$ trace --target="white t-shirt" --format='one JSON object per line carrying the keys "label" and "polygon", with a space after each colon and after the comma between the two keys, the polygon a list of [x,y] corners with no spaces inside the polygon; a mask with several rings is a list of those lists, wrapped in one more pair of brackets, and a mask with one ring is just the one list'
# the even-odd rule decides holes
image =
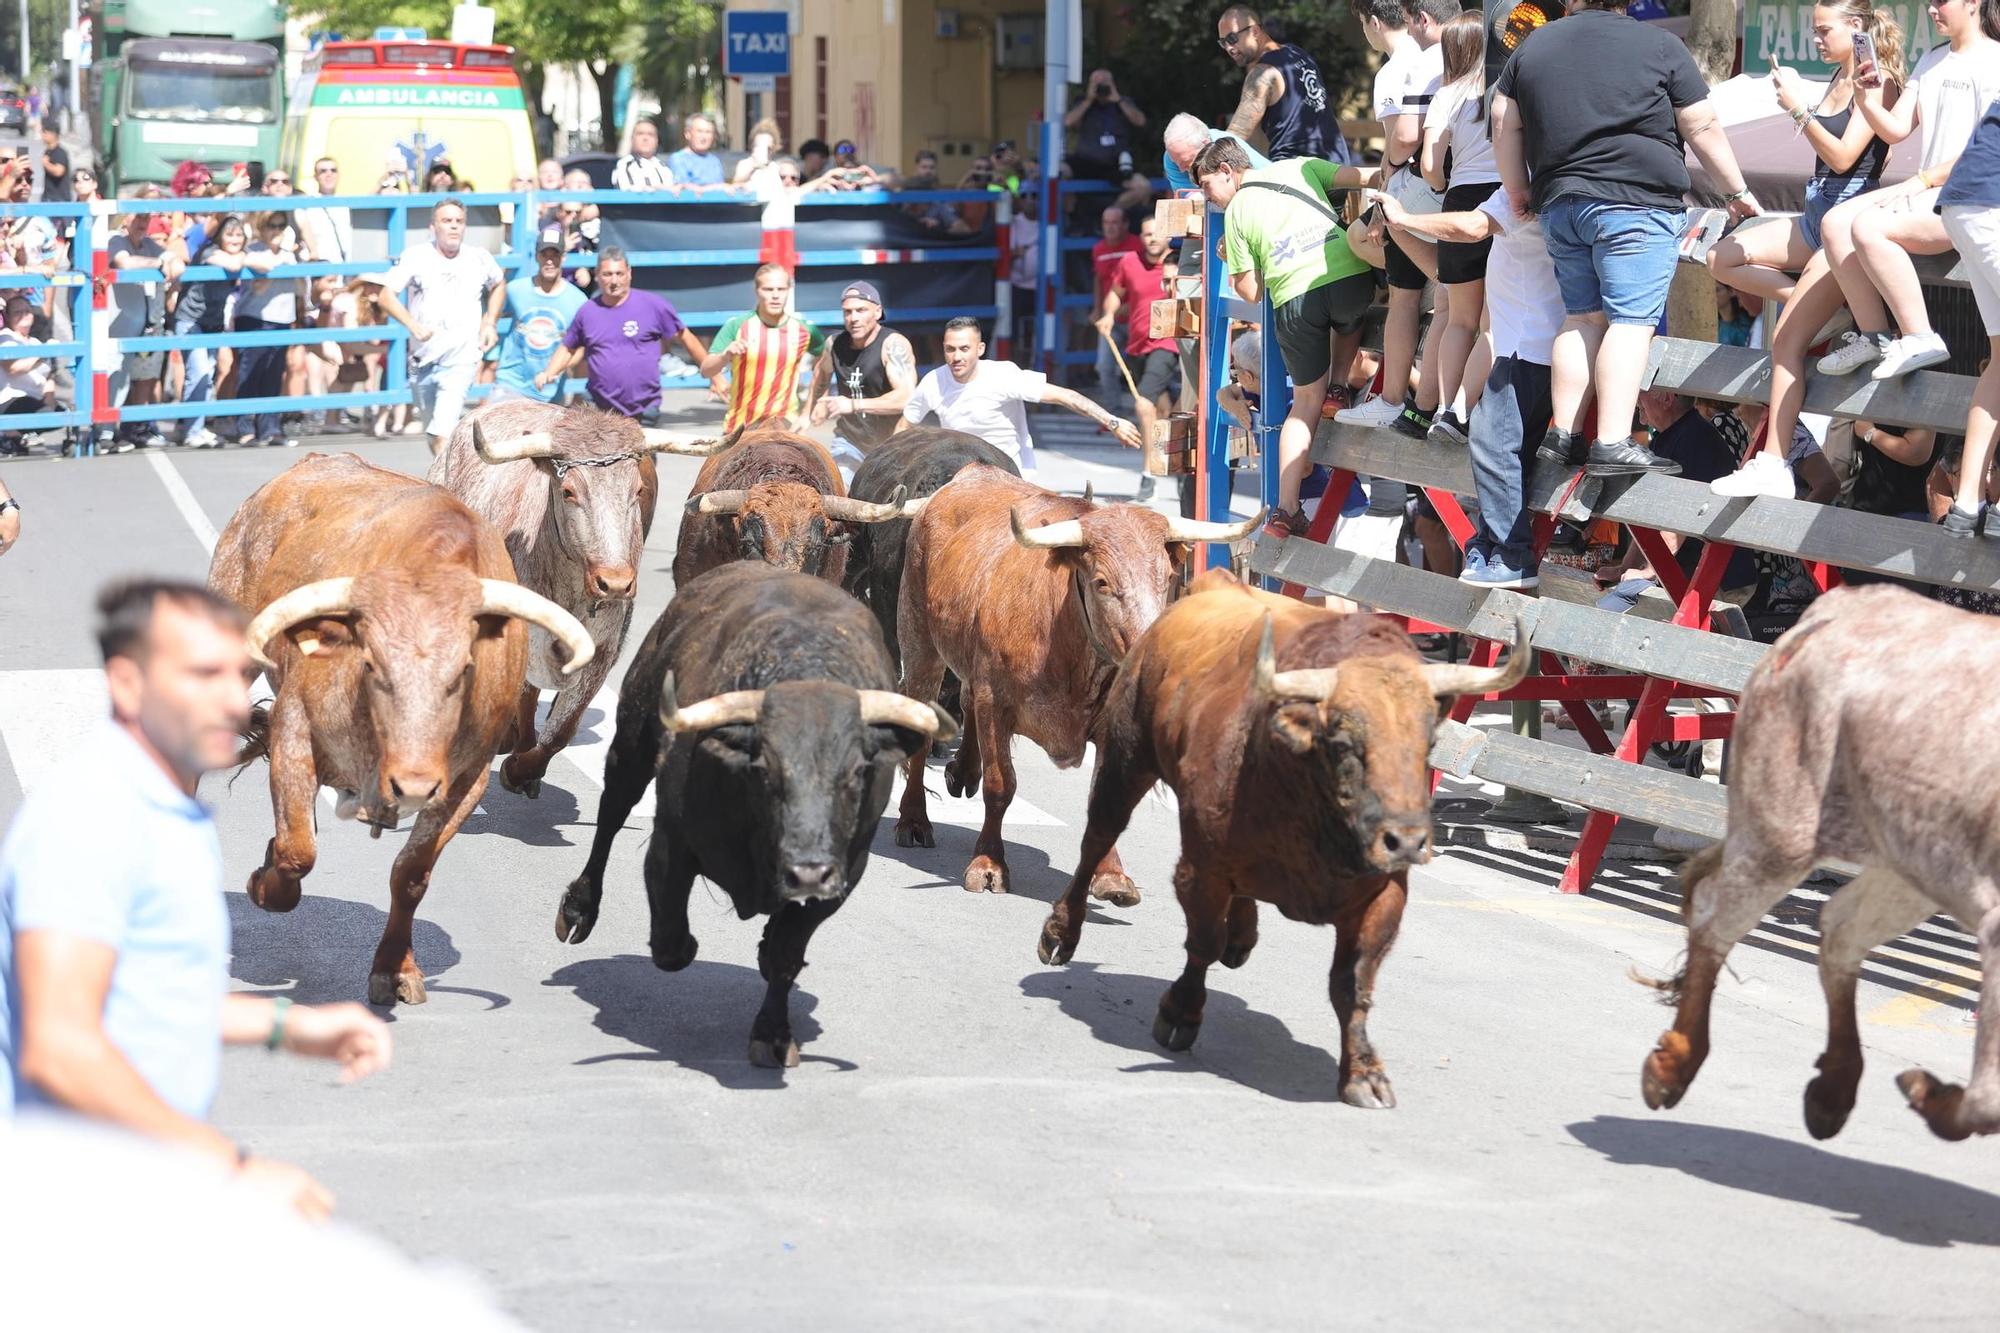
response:
{"label": "white t-shirt", "polygon": [[1443,54],[1440,46],[1423,49],[1413,39],[1387,58],[1376,74],[1373,87],[1375,114],[1382,121],[1398,115],[1416,115],[1420,122],[1443,82]]}
{"label": "white t-shirt", "polygon": [[1033,451],[1023,403],[1040,403],[1048,381],[1043,373],[1024,370],[1009,361],[982,360],[969,381],[962,384],[952,376],[948,367],[940,367],[923,376],[902,413],[911,424],[921,424],[927,415],[935,412],[942,426],[975,435],[1014,458],[1025,471],[1033,469]]}
{"label": "white t-shirt", "polygon": [[[235,316],[255,318],[282,325],[295,324],[298,317],[298,296],[300,284],[299,279],[258,279],[242,287],[236,297]],[[295,253],[275,251],[260,240],[248,246],[248,254],[277,255],[279,263],[288,264],[299,262]]]}
{"label": "white t-shirt", "polygon": [[[47,360],[16,360],[0,362],[0,406],[25,398],[47,399],[50,394],[50,373]],[[39,346],[40,340],[16,334],[12,329],[0,328],[0,347],[8,349]]]}
{"label": "white t-shirt", "polygon": [[657,192],[671,188],[675,182],[671,171],[664,160],[657,156],[639,157],[629,153],[622,156],[615,165],[612,186],[620,191],[645,192]]}
{"label": "white t-shirt", "polygon": [[432,338],[412,345],[416,365],[465,366],[480,360],[479,337],[485,291],[504,282],[499,266],[486,250],[463,243],[456,255],[448,259],[427,240],[408,249],[384,280],[384,286],[403,301],[416,323],[431,329]]}
{"label": "white t-shirt", "polygon": [[1429,108],[1429,127],[1448,126],[1451,164],[1448,179],[1449,188],[1501,182],[1488,133],[1483,95],[1475,92],[1479,85],[1477,80],[1467,80],[1440,87]]}
{"label": "white t-shirt", "polygon": [[1917,97],[1921,143],[1920,168],[1926,170],[1960,156],[1987,107],[2000,96],[2000,44],[1982,35],[1962,52],[1954,52],[1946,44],[1932,48],[1917,65],[1904,95]]}
{"label": "white t-shirt", "polygon": [[1501,227],[1489,254],[1486,276],[1486,300],[1494,357],[1514,356],[1524,361],[1551,366],[1553,342],[1565,319],[1565,308],[1540,221],[1516,217],[1504,190],[1496,190],[1479,208]]}

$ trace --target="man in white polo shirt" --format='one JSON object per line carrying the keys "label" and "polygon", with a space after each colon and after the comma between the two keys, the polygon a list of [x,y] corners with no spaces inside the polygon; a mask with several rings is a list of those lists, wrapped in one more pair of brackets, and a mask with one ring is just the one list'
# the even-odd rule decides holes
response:
{"label": "man in white polo shirt", "polygon": [[1486,299],[1494,361],[1483,392],[1472,410],[1468,431],[1475,490],[1479,504],[1475,536],[1467,546],[1461,580],[1482,587],[1528,589],[1539,583],[1525,494],[1535,455],[1552,414],[1551,383],[1552,347],[1565,319],[1565,309],[1539,221],[1516,214],[1505,190],[1496,191],[1479,209],[1467,212],[1412,215],[1388,193],[1364,191],[1364,205],[1380,203],[1388,227],[1432,240],[1466,243],[1495,238],[1487,264]]}
{"label": "man in white polo shirt", "polygon": [[1091,420],[1133,449],[1141,446],[1137,427],[1067,388],[1050,384],[1042,373],[1022,369],[1011,362],[982,360],[986,348],[977,319],[962,315],[947,322],[942,336],[945,365],[923,376],[895,427],[897,433],[935,414],[942,426],[978,436],[1015,459],[1024,473],[1033,470],[1033,451],[1023,404],[1046,403],[1061,406]]}

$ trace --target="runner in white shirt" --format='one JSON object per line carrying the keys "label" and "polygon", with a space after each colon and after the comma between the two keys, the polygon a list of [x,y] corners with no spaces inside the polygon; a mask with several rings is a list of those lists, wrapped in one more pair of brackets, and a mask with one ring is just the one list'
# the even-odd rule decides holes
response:
{"label": "runner in white shirt", "polygon": [[1024,408],[1025,403],[1046,403],[1061,406],[1093,421],[1131,448],[1141,447],[1137,427],[1069,389],[1049,383],[1043,373],[1024,370],[1011,362],[981,360],[987,348],[976,319],[962,316],[947,322],[943,335],[943,352],[946,364],[922,377],[895,427],[896,433],[923,422],[926,416],[935,413],[941,425],[980,437],[1017,461],[1024,472],[1033,470],[1033,451]]}
{"label": "runner in white shirt", "polygon": [[[411,386],[417,411],[426,414],[432,452],[439,453],[457,423],[483,354],[498,343],[497,325],[505,304],[504,278],[494,258],[483,249],[463,244],[466,210],[457,198],[445,198],[432,209],[432,244],[411,246],[386,277],[378,300],[383,313],[405,326],[411,332]],[[400,297],[410,292],[408,306]]]}

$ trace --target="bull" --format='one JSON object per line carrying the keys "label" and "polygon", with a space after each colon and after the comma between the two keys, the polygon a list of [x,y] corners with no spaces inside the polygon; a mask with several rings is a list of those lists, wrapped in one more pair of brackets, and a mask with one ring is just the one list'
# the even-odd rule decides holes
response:
{"label": "bull", "polygon": [[[1193,543],[1241,541],[1260,525],[1261,516],[1236,524],[1196,522],[1132,504],[1105,505],[1052,493],[992,466],[972,466],[927,499],[911,530],[897,617],[904,655],[903,694],[935,699],[947,667],[960,678],[965,737],[944,775],[952,795],[971,794],[977,774],[985,802],[985,818],[962,883],[968,891],[1009,892],[1002,822],[1017,786],[1010,751],[1016,733],[1035,741],[1060,768],[1078,765],[1118,662],[1167,606]],[[924,751],[911,757],[895,833],[899,846],[935,846],[924,787]],[[1097,868],[1092,892],[1117,904],[1137,902],[1137,892],[1112,848]]]}
{"label": "bull", "polygon": [[424,979],[410,945],[414,918],[439,853],[481,799],[493,754],[512,737],[528,653],[528,626],[548,631],[568,654],[566,669],[583,669],[596,651],[588,631],[566,610],[518,584],[501,535],[442,489],[353,457],[312,454],[256,491],[237,511],[216,543],[209,586],[255,615],[245,633],[250,652],[267,673],[275,698],[255,719],[243,758],[268,757],[276,833],[246,887],[252,903],[269,911],[291,911],[317,858],[313,801],[321,785],[337,791],[336,815],[393,829],[406,814],[417,818],[390,874],[391,908],[368,975],[371,1003],[425,1002]]}
{"label": "bull", "polygon": [[761,561],[781,568],[819,576],[838,586],[844,581],[851,524],[879,523],[904,516],[900,497],[883,504],[869,504],[849,498],[831,454],[815,440],[764,427],[703,464],[686,503],[672,568],[675,585],[680,588],[714,567],[739,560]]}
{"label": "bull", "polygon": [[[1819,971],[1828,1011],[1828,1038],[1804,1095],[1804,1122],[1815,1139],[1840,1132],[1855,1104],[1863,1063],[1855,1006],[1858,975],[1869,951],[1920,925],[1941,908],[1979,939],[1982,974],[1973,1070],[1968,1086],[1945,1083],[1920,1067],[1903,1071],[1896,1081],[1908,1104],[1938,1136],[1953,1141],[2000,1130],[2000,887],[1993,870],[1992,786],[1986,782],[1981,704],[1944,703],[1925,683],[1982,680],[2000,649],[2000,621],[1944,606],[1890,585],[1840,589],[1822,597],[1763,657],[1741,694],[1728,774],[1728,825],[1725,840],[1692,858],[1682,875],[1688,951],[1681,973],[1659,985],[1678,1012],[1642,1068],[1642,1091],[1649,1108],[1675,1107],[1710,1053],[1710,1009],[1715,983],[1731,948],[1820,861],[1840,859],[1862,867],[1821,909]],[[1922,675],[1915,678],[1884,645],[1921,646]]]}
{"label": "bull", "polygon": [[[517,399],[494,403],[461,420],[449,442],[432,463],[427,479],[449,491],[502,533],[519,582],[572,613],[590,633],[597,650],[589,666],[566,676],[552,636],[538,629],[531,632],[526,680],[518,704],[515,749],[499,767],[504,788],[536,798],[551,759],[571,742],[583,714],[616,662],[631,619],[640,556],[652,521],[659,483],[652,455],[659,452],[707,457],[734,442],[693,440],[588,407],[569,407]],[[538,732],[535,718],[540,691],[558,691]]]}
{"label": "bull", "polygon": [[[986,464],[1019,476],[1018,464],[1004,452],[969,433],[938,427],[918,427],[897,434],[872,450],[856,470],[848,492],[854,499],[875,503],[894,503],[900,493],[913,503],[932,494],[969,465]],[[846,588],[872,609],[894,662],[902,661],[897,625],[898,605],[911,521],[900,517],[858,529],[848,558]]]}
{"label": "bull", "polygon": [[894,671],[866,608],[820,578],[744,561],[719,568],[681,587],[636,654],[624,680],[592,846],[584,872],[565,890],[556,919],[557,939],[576,944],[588,938],[596,923],[611,845],[648,784],[657,780],[656,818],[643,872],[651,918],[650,949],[654,964],[666,972],[687,968],[698,952],[687,916],[688,893],[699,874],[727,892],[740,918],[769,915],[758,953],[768,992],[750,1031],[749,1058],[758,1065],[789,1068],[799,1060],[789,1021],[789,996],[813,931],[839,908],[860,881],[898,762],[951,726],[932,706],[893,693]]}
{"label": "bull", "polygon": [[1505,691],[1525,676],[1530,658],[1524,626],[1501,669],[1424,663],[1405,631],[1380,617],[1339,613],[1248,588],[1223,569],[1209,572],[1140,639],[1112,682],[1094,738],[1098,749],[1078,868],[1042,928],[1038,953],[1048,965],[1069,962],[1081,936],[1094,869],[1110,853],[1140,800],[1160,781],[1178,797],[1182,849],[1172,880],[1186,919],[1186,968],[1160,1001],[1152,1035],[1163,1048],[1185,1051],[1199,1035],[1209,966],[1242,967],[1258,939],[1258,902],[1269,903],[1287,918],[1337,929],[1328,990],[1342,1030],[1339,1094],[1349,1105],[1392,1108],[1394,1090],[1365,1030],[1376,976],[1400,926],[1410,867],[1430,859],[1431,799],[1427,760],[1439,704],[1455,696]]}

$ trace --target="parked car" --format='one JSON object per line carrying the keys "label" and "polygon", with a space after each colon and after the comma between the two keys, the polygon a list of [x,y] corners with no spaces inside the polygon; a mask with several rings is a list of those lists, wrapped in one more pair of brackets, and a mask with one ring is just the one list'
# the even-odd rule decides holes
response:
{"label": "parked car", "polygon": [[19,93],[9,91],[0,93],[0,131],[13,131],[25,135],[29,128],[29,114],[27,102]]}

